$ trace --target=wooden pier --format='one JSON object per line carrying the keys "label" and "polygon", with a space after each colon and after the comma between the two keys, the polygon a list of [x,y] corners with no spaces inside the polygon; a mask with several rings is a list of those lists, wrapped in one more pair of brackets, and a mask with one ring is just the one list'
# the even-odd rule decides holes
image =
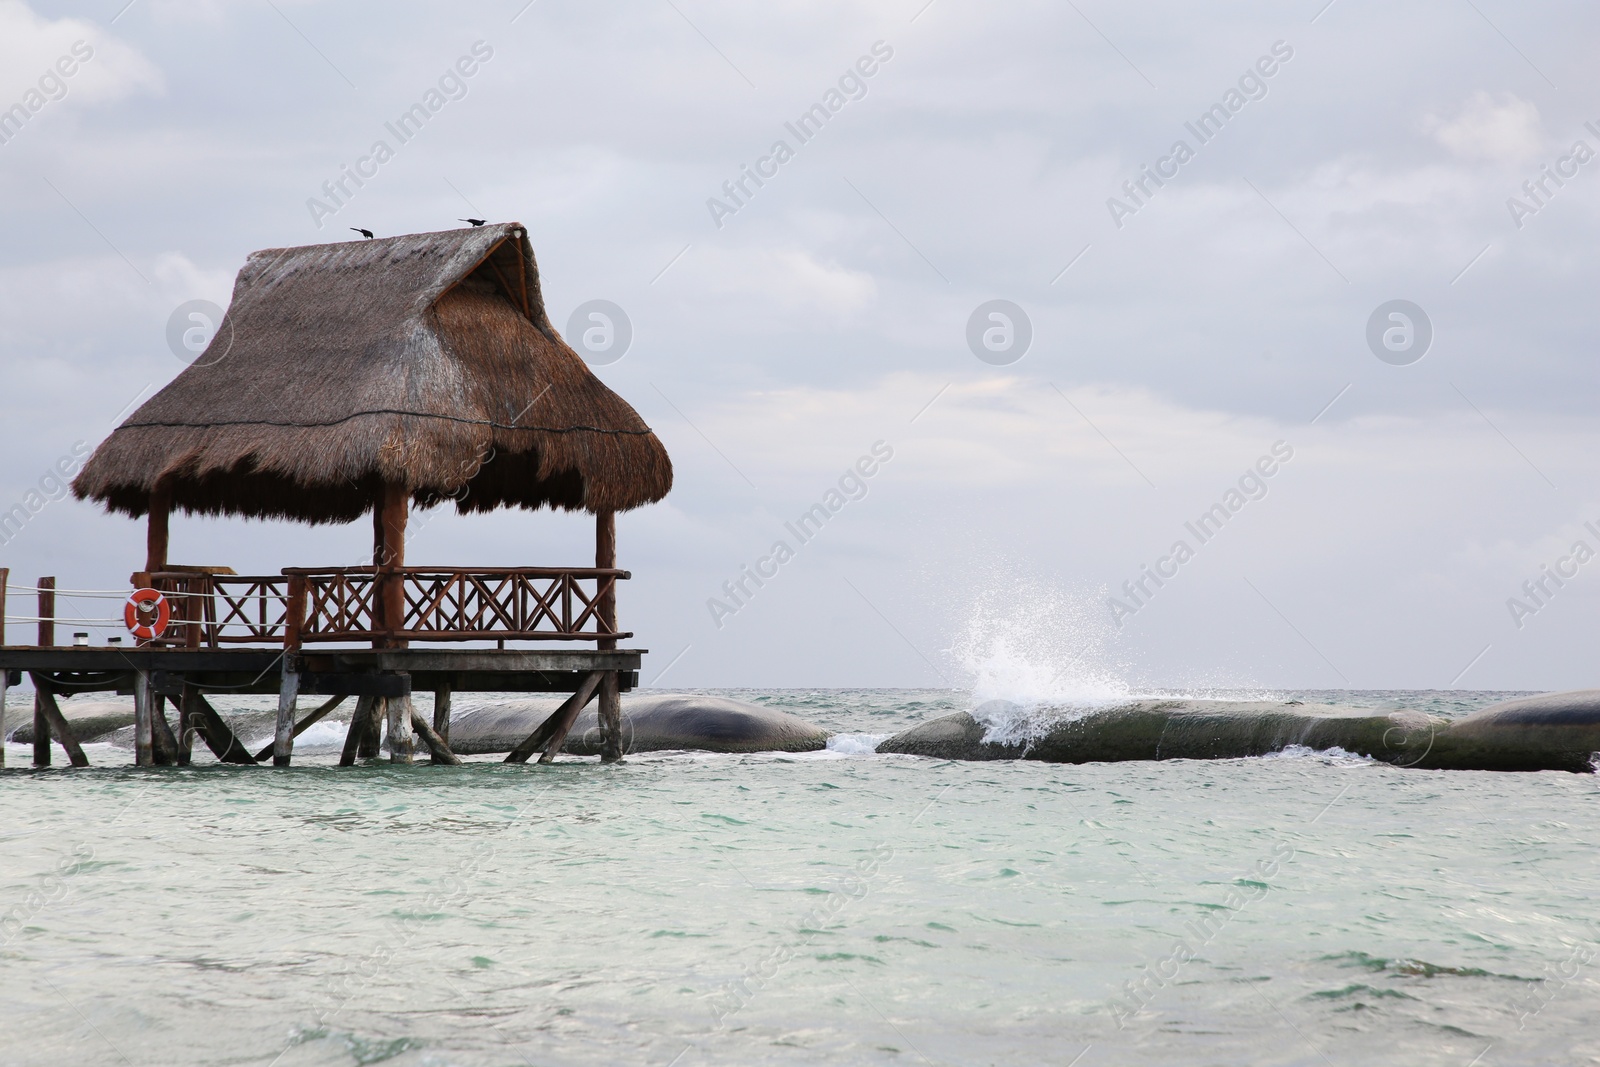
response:
{"label": "wooden pier", "polygon": [[[436,763],[459,764],[449,745],[452,695],[459,692],[564,692],[572,695],[506,759],[552,761],[584,706],[597,699],[603,761],[621,759],[620,693],[636,686],[644,650],[618,648],[617,585],[631,574],[616,567],[616,513],[662,499],[671,487],[671,463],[659,441],[628,404],[599,381],[547,321],[531,246],[520,223],[505,223],[429,234],[257,252],[239,274],[229,311],[206,352],[102,441],[73,484],[74,494],[146,522],[144,563],[124,590],[72,590],[47,577],[20,588],[0,569],[0,699],[27,674],[34,687],[34,765],[49,765],[53,736],[76,767],[88,764],[57,699],[78,693],[113,692],[134,697],[136,764],[186,766],[197,737],[223,762],[291,765],[295,737],[350,699],[355,700],[341,765],[376,756],[384,734],[392,762],[411,762],[418,738]],[[462,514],[503,508],[585,510],[596,520],[594,567],[418,567],[405,564],[412,508],[450,505]],[[343,524],[371,515],[374,547],[370,566],[284,568],[276,574],[239,575],[226,566],[181,566],[168,562],[173,512]],[[57,644],[58,599],[107,598],[127,622],[125,645]],[[248,752],[207,699],[218,693],[279,695],[275,739],[259,752]],[[7,644],[5,618],[37,625],[35,644]],[[413,708],[414,692],[434,694],[431,722]],[[31,616],[16,611],[21,589],[32,592]]]}
{"label": "wooden pier", "polygon": [[[56,583],[39,580],[38,645],[7,645],[0,625],[0,689],[17,685],[26,674],[34,687],[34,765],[49,766],[51,737],[63,746],[73,767],[88,763],[59,706],[58,697],[102,691],[134,697],[137,765],[187,765],[196,736],[223,762],[290,764],[295,737],[351,698],[357,699],[343,763],[377,754],[378,726],[387,723],[390,760],[410,763],[417,736],[436,762],[459,763],[448,744],[452,696],[461,692],[574,693],[510,758],[524,762],[537,750],[545,763],[554,758],[582,707],[598,695],[604,759],[620,759],[620,694],[635,687],[644,650],[614,648],[621,637],[614,624],[614,583],[629,573],[612,569],[527,568],[455,573],[408,568],[387,579],[402,584],[406,609],[397,630],[372,626],[374,605],[381,613],[384,599],[369,595],[358,605],[343,594],[370,582],[372,568],[363,568],[351,584],[335,571],[315,572],[326,584],[312,584],[303,576],[211,578],[157,573],[153,586],[180,605],[161,637],[128,647],[54,645]],[[279,712],[275,743],[253,755],[244,749],[205,697],[212,694],[279,694]],[[407,647],[417,637],[443,641],[522,641],[595,640],[600,648],[513,648]],[[430,723],[412,708],[413,692],[432,692],[434,712]],[[318,647],[307,642],[341,642],[366,638],[374,647]],[[296,711],[310,697],[328,697],[302,717]],[[167,703],[177,711],[176,729],[167,720]]]}

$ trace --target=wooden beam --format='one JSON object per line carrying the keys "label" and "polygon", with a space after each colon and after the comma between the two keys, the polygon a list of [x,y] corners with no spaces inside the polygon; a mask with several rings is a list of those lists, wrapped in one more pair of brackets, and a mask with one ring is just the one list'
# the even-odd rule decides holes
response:
{"label": "wooden beam", "polygon": [[438,734],[416,711],[409,698],[403,698],[407,706],[411,708],[412,725],[428,747],[432,756],[432,762],[459,766],[463,761],[453,753],[445,739]]}
{"label": "wooden beam", "polygon": [[179,751],[177,741],[166,718],[165,708],[166,696],[152,691],[150,704],[151,708],[152,745],[156,764],[163,766],[174,766],[178,764]]}
{"label": "wooden beam", "polygon": [[[5,627],[7,590],[10,572],[9,568],[0,567],[0,647],[5,646]],[[4,767],[3,747],[0,747],[0,767]],[[0,694],[5,688],[4,680],[0,680]]]}
{"label": "wooden beam", "polygon": [[[60,709],[53,692],[37,675],[30,674],[36,689],[36,706],[42,714],[36,713],[35,730],[39,730],[41,716],[47,726],[43,733],[47,754],[46,765],[48,765],[48,745],[52,732],[67,752],[72,767],[87,767],[89,763]],[[35,745],[37,750],[39,734],[35,733]]]}
{"label": "wooden beam", "polygon": [[518,267],[519,288],[518,293],[522,309],[526,317],[532,322],[533,317],[531,311],[531,297],[528,290],[526,262],[522,254],[521,239],[516,239],[513,246]]}
{"label": "wooden beam", "polygon": [[294,711],[298,694],[299,676],[298,670],[291,668],[291,663],[286,659],[281,679],[273,754],[274,767],[289,767],[292,753]]}
{"label": "wooden beam", "polygon": [[152,705],[154,698],[150,670],[137,670],[134,677],[133,692],[135,703],[135,746],[136,766],[145,767],[154,766]]}
{"label": "wooden beam", "polygon": [[[292,737],[298,737],[308,728],[323,718],[346,700],[348,696],[340,695],[329,699],[294,725],[292,732]],[[263,761],[273,753],[276,742],[263,747],[254,757],[254,761]]]}
{"label": "wooden beam", "polygon": [[577,716],[593,696],[606,672],[594,671],[587,674],[575,692],[532,733],[507,756],[504,762],[525,763],[536,750],[543,750],[539,763],[553,762],[555,752],[559,749]]}
{"label": "wooden beam", "polygon": [[[4,742],[6,735],[6,713],[10,674],[8,670],[0,669],[0,770],[5,768],[5,755]],[[0,567],[0,645],[3,645],[3,621],[4,617],[3,598],[6,570]]]}
{"label": "wooden beam", "polygon": [[186,684],[181,698],[188,705],[191,721],[198,716],[200,723],[200,735],[219,761],[224,763],[254,765],[257,761],[236,737],[226,723],[205,698],[198,688]]}
{"label": "wooden beam", "polygon": [[171,486],[160,485],[150,494],[147,529],[147,557],[145,571],[158,572],[166,569],[169,543],[169,522],[171,502]]}

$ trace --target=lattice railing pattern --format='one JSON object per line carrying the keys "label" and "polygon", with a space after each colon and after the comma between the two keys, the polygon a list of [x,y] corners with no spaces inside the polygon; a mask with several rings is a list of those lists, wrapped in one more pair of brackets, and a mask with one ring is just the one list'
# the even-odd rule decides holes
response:
{"label": "lattice railing pattern", "polygon": [[[547,640],[606,640],[632,636],[603,625],[601,604],[630,573],[612,568],[405,568],[386,570],[365,568],[287,569],[278,577],[163,572],[149,576],[152,585],[171,596],[172,621],[161,645],[216,648],[219,644],[349,642],[385,639],[396,641]],[[381,602],[385,583],[400,583],[403,607],[397,626],[383,625]]]}

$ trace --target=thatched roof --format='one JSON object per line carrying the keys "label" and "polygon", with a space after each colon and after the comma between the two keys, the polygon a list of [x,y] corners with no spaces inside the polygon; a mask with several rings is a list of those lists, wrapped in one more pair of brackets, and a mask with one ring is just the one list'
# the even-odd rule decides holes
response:
{"label": "thatched roof", "polygon": [[424,507],[452,497],[462,513],[502,507],[623,510],[661,499],[672,486],[671,462],[659,441],[630,405],[601,383],[551,326],[544,309],[533,251],[520,223],[255,252],[239,273],[228,314],[206,352],[127,419],[100,445],[73,484],[74,493],[134,517],[144,514],[157,484],[171,489],[172,507],[192,513],[291,518],[315,523],[351,521],[370,511],[384,481],[404,483]]}

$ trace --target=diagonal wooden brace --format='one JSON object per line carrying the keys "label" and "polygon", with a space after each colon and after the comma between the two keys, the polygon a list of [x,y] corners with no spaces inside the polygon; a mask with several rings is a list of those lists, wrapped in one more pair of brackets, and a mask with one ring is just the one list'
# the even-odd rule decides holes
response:
{"label": "diagonal wooden brace", "polygon": [[238,739],[198,688],[186,685],[180,698],[187,702],[191,721],[198,717],[200,735],[219,761],[224,763],[254,765],[257,761]]}
{"label": "diagonal wooden brace", "polygon": [[29,672],[36,691],[36,708],[48,727],[44,742],[48,746],[50,733],[63,746],[73,767],[87,767],[89,763],[59,707],[54,694],[40,676]]}
{"label": "diagonal wooden brace", "polygon": [[450,749],[447,743],[421,715],[413,707],[411,711],[412,726],[422,738],[432,754],[433,762],[459,766],[463,761]]}
{"label": "diagonal wooden brace", "polygon": [[543,749],[539,763],[551,763],[581,711],[593,697],[604,675],[605,671],[594,671],[587,674],[577,691],[506,757],[505,762],[525,763],[535,751]]}

